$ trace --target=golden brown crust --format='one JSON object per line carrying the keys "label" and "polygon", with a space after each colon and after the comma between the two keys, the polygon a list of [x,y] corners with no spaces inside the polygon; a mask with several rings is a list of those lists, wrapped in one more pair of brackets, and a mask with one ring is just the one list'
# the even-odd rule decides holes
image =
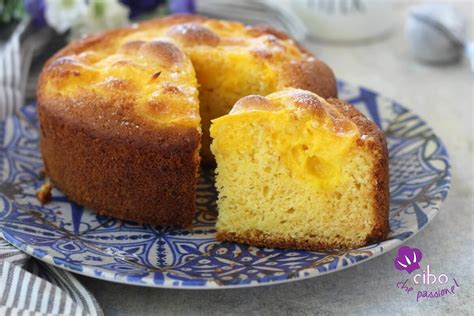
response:
{"label": "golden brown crust", "polygon": [[208,28],[200,24],[196,23],[187,23],[183,24],[179,24],[171,27],[166,34],[176,39],[185,46],[198,45],[218,46],[220,40],[219,36],[214,32]]}
{"label": "golden brown crust", "polygon": [[[284,66],[284,72],[281,77],[281,80],[286,83],[285,86],[303,89],[313,92],[325,98],[337,97],[337,86],[335,77],[333,71],[325,63],[318,59],[310,52],[295,42],[300,51],[307,56],[301,60],[290,62]],[[211,20],[201,16],[193,15],[174,15],[159,19],[151,20],[140,24],[139,28],[145,29],[169,27],[168,34],[182,43],[189,45],[193,43],[198,44],[206,43],[207,45],[214,46],[220,42],[219,38],[213,31],[199,24],[209,21],[219,22],[216,20]],[[52,56],[46,64],[46,67],[60,57],[74,54],[78,54],[86,50],[93,50],[112,51],[116,49],[115,44],[116,38],[130,34],[136,31],[137,27],[131,26],[130,27],[106,31],[92,35],[76,41],[67,46]],[[270,35],[282,40],[288,40],[289,36],[280,31],[268,26],[248,26],[246,29],[248,35],[256,37],[264,35]],[[181,24],[188,25],[183,27]]]}
{"label": "golden brown crust", "polygon": [[300,89],[291,88],[278,91],[264,97],[257,95],[251,95],[244,97],[237,101],[230,112],[230,114],[255,110],[272,111],[277,111],[286,108],[304,109],[313,115],[313,117],[319,121],[329,120],[331,122],[327,127],[334,132],[340,134],[350,133],[357,128],[350,118],[337,110],[337,108],[331,105],[323,98],[309,91]]}
{"label": "golden brown crust", "polygon": [[[335,76],[330,67],[320,60],[315,57],[311,52],[295,41],[295,43],[300,51],[306,55],[306,58],[296,62],[289,62],[285,67],[284,73],[282,76],[282,81],[285,82],[285,86],[307,90],[315,93],[324,98],[337,97],[337,85]],[[287,40],[291,38],[285,33],[270,26],[262,25],[256,25],[258,26],[248,27],[248,33],[254,36],[271,35],[281,40]],[[265,57],[264,53],[260,52],[261,56]]]}
{"label": "golden brown crust", "polygon": [[375,215],[375,225],[371,233],[367,238],[367,244],[384,240],[390,230],[389,221],[389,205],[390,201],[389,182],[389,160],[388,151],[385,138],[383,133],[377,126],[354,107],[346,102],[336,99],[328,99],[328,102],[332,104],[342,113],[357,125],[363,138],[367,138],[367,141],[361,140],[358,141],[359,145],[368,147],[372,151],[374,158],[375,166],[372,178],[374,182],[374,207],[377,211]]}
{"label": "golden brown crust", "polygon": [[250,95],[242,98],[237,101],[231,109],[230,114],[248,111],[249,110],[264,110],[271,111],[275,109],[274,105],[265,97],[257,95]]}
{"label": "golden brown crust", "polygon": [[199,145],[200,134],[193,128],[183,129],[166,128],[158,130],[143,126],[138,129],[139,133],[128,135],[125,129],[116,129],[117,134],[107,134],[101,129],[94,129],[90,125],[55,112],[42,102],[38,107],[41,124],[41,146],[46,172],[56,186],[60,188],[69,198],[78,203],[92,208],[102,214],[141,223],[160,224],[168,224],[186,226],[191,224],[195,209],[196,176],[200,158],[196,155]]}
{"label": "golden brown crust", "polygon": [[147,57],[152,58],[156,60],[162,61],[166,65],[170,65],[178,63],[183,60],[183,54],[180,48],[178,48],[175,44],[168,42],[160,40],[155,40],[143,44],[140,48],[139,52]]}
{"label": "golden brown crust", "polygon": [[326,99],[329,98],[333,98],[337,97],[337,86],[334,74],[330,67],[321,61],[313,57],[309,57],[299,62],[291,62],[286,65],[286,71],[284,80],[287,82],[286,86],[311,91]]}
{"label": "golden brown crust", "polygon": [[337,249],[346,249],[364,246],[366,244],[346,243],[343,242],[339,243],[326,243],[316,240],[305,240],[293,238],[275,238],[275,236],[268,237],[261,231],[251,230],[253,231],[247,231],[244,235],[223,231],[218,231],[216,235],[216,239],[223,242],[233,242],[255,246],[260,247],[272,248],[293,249],[316,251],[332,250]]}

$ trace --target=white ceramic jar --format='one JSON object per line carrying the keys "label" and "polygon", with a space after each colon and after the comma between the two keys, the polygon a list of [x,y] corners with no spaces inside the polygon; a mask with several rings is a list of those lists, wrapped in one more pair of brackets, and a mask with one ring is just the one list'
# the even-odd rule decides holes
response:
{"label": "white ceramic jar", "polygon": [[389,32],[394,25],[395,17],[393,11],[394,2],[390,0],[294,0],[290,2],[293,9],[306,25],[308,33],[314,38],[332,41],[345,42],[350,42],[367,40],[381,36]]}

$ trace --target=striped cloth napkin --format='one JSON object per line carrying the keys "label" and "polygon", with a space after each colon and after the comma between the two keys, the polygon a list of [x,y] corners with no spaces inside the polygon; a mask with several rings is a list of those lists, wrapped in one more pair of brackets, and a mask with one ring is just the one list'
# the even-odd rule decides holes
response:
{"label": "striped cloth napkin", "polygon": [[[1,236],[1,218],[0,221],[0,315],[103,315],[102,310],[95,299],[71,273],[48,265],[35,260],[7,243]],[[6,42],[0,44],[0,121],[4,120],[11,115],[15,115],[15,111],[23,105],[26,85],[33,56],[51,39],[52,34],[49,29],[33,30],[28,20],[24,20],[20,23]]]}

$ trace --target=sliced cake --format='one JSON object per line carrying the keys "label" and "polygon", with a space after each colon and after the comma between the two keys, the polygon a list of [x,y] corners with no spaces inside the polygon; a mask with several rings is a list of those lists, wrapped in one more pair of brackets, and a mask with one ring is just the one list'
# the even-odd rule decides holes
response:
{"label": "sliced cake", "polygon": [[287,89],[264,97],[255,95],[244,97],[235,104],[230,114],[213,120],[210,132],[213,139],[211,149],[217,161],[216,184],[219,194],[218,203],[219,215],[217,225],[218,240],[239,242],[257,246],[307,249],[314,250],[357,247],[385,238],[388,231],[389,190],[387,149],[383,134],[375,124],[350,105],[335,99],[325,99],[311,92],[297,89]]}

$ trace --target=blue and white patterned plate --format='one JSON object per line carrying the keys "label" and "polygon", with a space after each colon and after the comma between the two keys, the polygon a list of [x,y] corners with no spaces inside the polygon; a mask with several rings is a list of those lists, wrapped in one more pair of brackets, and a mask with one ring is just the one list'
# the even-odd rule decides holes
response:
{"label": "blue and white patterned plate", "polygon": [[74,272],[111,281],[151,287],[184,288],[224,288],[266,285],[313,277],[343,269],[370,259],[398,246],[421,230],[434,218],[448,193],[450,182],[449,160],[447,152],[441,141],[424,121],[397,103],[383,97],[372,91],[340,82],[339,89],[341,98],[349,101],[384,129],[387,138],[390,155],[390,182],[391,196],[390,223],[391,231],[387,241],[356,249],[345,251],[315,252],[259,248],[230,243],[220,243],[215,240],[216,200],[212,174],[205,170],[199,181],[197,201],[197,214],[192,229],[187,230],[140,225],[99,215],[70,201],[58,190],[53,190],[53,202],[43,206],[35,199],[35,193],[43,182],[39,176],[43,166],[38,146],[38,124],[34,105],[26,105],[14,115],[0,122],[0,230],[6,240],[20,249],[45,262]]}

